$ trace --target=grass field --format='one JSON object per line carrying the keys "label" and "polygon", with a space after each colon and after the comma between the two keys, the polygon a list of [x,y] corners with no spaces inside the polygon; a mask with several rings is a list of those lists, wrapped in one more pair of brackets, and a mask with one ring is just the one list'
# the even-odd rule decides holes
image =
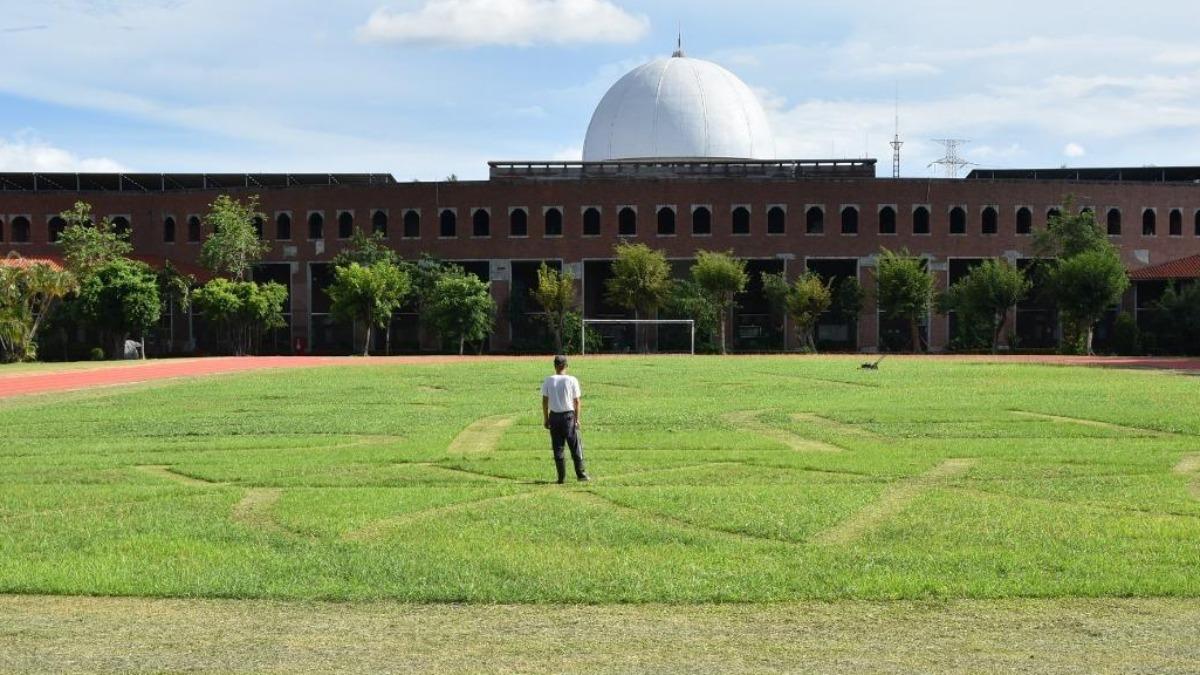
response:
{"label": "grass field", "polygon": [[11,399],[0,406],[0,593],[19,594],[510,603],[701,603],[858,599],[1200,597],[1200,379],[1163,373],[925,360],[889,360],[880,372],[861,371],[848,358],[722,358],[578,359],[573,369],[585,388],[584,435],[594,482],[588,486],[546,484],[552,473],[536,390],[546,364],[528,361],[428,366],[347,366],[217,377],[134,388]]}

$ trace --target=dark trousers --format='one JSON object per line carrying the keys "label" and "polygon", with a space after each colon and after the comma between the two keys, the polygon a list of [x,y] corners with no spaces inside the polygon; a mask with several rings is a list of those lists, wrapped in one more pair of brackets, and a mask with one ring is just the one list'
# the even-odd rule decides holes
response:
{"label": "dark trousers", "polygon": [[577,478],[583,478],[586,474],[584,462],[582,443],[576,421],[574,411],[560,413],[551,411],[549,418],[549,427],[552,449],[557,469],[561,472],[565,471],[564,445],[569,447]]}

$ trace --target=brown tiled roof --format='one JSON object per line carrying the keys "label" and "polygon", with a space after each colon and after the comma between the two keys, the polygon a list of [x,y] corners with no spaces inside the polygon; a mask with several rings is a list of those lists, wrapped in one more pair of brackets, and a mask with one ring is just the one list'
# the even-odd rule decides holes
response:
{"label": "brown tiled roof", "polygon": [[12,256],[8,257],[0,257],[0,266],[7,267],[26,268],[41,264],[42,265],[47,265],[56,270],[61,270],[63,266],[60,260],[44,257],[37,257],[29,258],[17,256]]}
{"label": "brown tiled roof", "polygon": [[[61,256],[22,257],[11,254],[7,257],[0,257],[0,266],[17,267],[25,268],[38,264],[46,264],[56,269],[64,269],[64,261]],[[171,263],[178,272],[192,275],[202,282],[212,278],[213,274],[201,266],[191,263],[172,260]],[[131,258],[147,264],[154,269],[161,269],[169,259],[162,256],[139,254],[132,254]]]}
{"label": "brown tiled roof", "polygon": [[1146,281],[1188,279],[1200,279],[1200,255],[1193,255],[1168,262],[1143,268],[1130,273],[1130,278],[1135,281]]}

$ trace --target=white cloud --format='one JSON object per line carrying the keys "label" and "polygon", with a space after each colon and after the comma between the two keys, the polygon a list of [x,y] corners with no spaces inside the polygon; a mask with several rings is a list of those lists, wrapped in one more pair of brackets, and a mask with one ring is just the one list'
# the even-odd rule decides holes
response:
{"label": "white cloud", "polygon": [[121,164],[109,158],[83,158],[61,148],[56,147],[27,132],[21,132],[10,139],[0,138],[0,170],[17,172],[117,172],[126,170]]}
{"label": "white cloud", "polygon": [[359,30],[360,37],[367,40],[413,44],[432,44],[468,47],[495,45],[527,47],[536,44],[629,43],[641,39],[650,28],[646,16],[631,14],[607,0],[428,0],[417,11],[403,11],[386,8],[377,9]]}
{"label": "white cloud", "polygon": [[1072,142],[1067,144],[1063,150],[1064,155],[1071,158],[1079,158],[1086,155],[1086,149],[1080,144]]}

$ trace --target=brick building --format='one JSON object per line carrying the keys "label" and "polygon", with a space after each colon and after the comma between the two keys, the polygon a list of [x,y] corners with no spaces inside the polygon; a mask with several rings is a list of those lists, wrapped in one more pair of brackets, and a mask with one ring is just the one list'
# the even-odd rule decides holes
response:
{"label": "brick building", "polygon": [[[643,242],[666,253],[682,275],[698,249],[729,250],[748,261],[754,282],[743,298],[731,332],[739,349],[778,349],[786,338],[770,332],[756,273],[782,271],[792,278],[809,269],[830,277],[855,275],[869,290],[879,249],[906,249],[927,259],[939,287],[947,286],[984,258],[1006,257],[1022,265],[1033,259],[1032,234],[1070,199],[1077,209],[1092,209],[1132,272],[1200,254],[1200,168],[977,170],[964,179],[878,179],[874,160],[778,160],[749,90],[724,69],[680,54],[643,65],[618,82],[597,108],[585,146],[585,162],[493,162],[488,181],[398,182],[386,174],[291,175],[281,174],[0,174],[0,252],[15,251],[26,257],[54,257],[61,212],[80,199],[130,232],[136,256],[156,265],[169,260],[182,269],[196,272],[208,205],[219,195],[259,196],[264,217],[260,227],[271,248],[255,276],[288,285],[288,325],[269,350],[348,351],[349,331],[327,319],[329,262],[356,229],[381,232],[405,259],[427,254],[457,262],[489,282],[500,309],[490,350],[532,348],[527,293],[541,261],[571,269],[577,277],[581,302],[589,319],[625,316],[605,302],[602,291],[614,245],[621,240]],[[857,324],[824,323],[818,336],[830,346],[865,351],[900,345],[904,331],[880,321],[871,300]],[[1054,312],[1031,301],[1017,309],[1016,332],[1023,347],[1050,346],[1056,329]],[[159,349],[176,352],[205,347],[202,318],[173,313],[164,323]],[[401,350],[435,349],[437,343],[417,328],[415,316],[400,314],[393,330]],[[932,315],[926,329],[930,348],[945,349],[953,332],[953,317]],[[1126,300],[1127,310],[1138,310],[1137,285]]]}

